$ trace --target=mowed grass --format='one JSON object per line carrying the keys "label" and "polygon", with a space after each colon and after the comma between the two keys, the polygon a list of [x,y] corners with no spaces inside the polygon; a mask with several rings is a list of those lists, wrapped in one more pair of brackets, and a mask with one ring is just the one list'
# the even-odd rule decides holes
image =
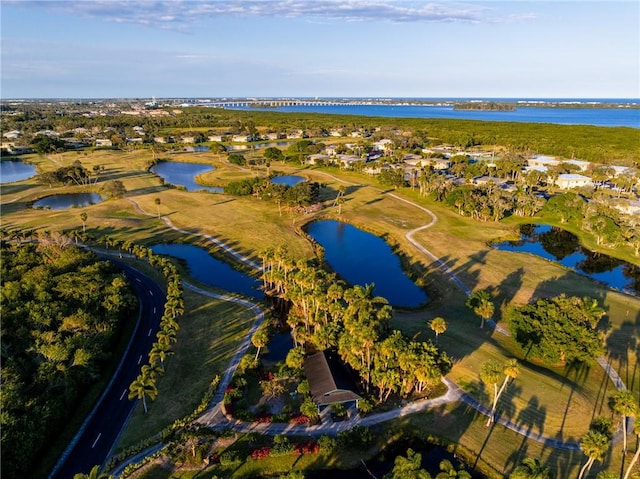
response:
{"label": "mowed grass", "polygon": [[[276,205],[251,198],[238,198],[220,194],[190,193],[162,185],[160,180],[146,171],[152,155],[145,151],[122,152],[102,151],[83,156],[68,153],[49,158],[33,158],[41,172],[79,159],[90,171],[93,165],[105,165],[104,179],[120,179],[126,184],[128,199],[111,200],[85,208],[55,212],[27,208],[31,201],[54,192],[78,191],[78,187],[54,188],[28,181],[2,187],[2,226],[44,230],[81,229],[80,211],[88,212],[87,231],[97,236],[105,234],[149,244],[165,241],[186,240],[203,244],[201,237],[184,237],[168,228],[156,213],[168,217],[176,226],[195,234],[210,234],[257,261],[260,249],[285,243],[293,257],[310,257],[313,249],[300,230],[300,226],[319,217],[343,220],[384,237],[402,254],[415,276],[422,277],[432,301],[421,311],[395,311],[392,326],[423,339],[434,337],[426,322],[437,316],[444,317],[449,326],[438,342],[456,361],[449,377],[479,400],[489,404],[487,393],[479,378],[479,368],[488,359],[520,358],[521,374],[509,387],[498,407],[500,413],[535,433],[564,440],[578,440],[594,416],[611,415],[605,403],[614,386],[599,366],[579,369],[549,368],[525,360],[511,338],[489,328],[479,329],[480,321],[464,305],[467,296],[405,238],[406,232],[432,221],[431,215],[390,195],[397,194],[429,209],[437,215],[438,221],[430,228],[414,234],[415,240],[444,261],[469,289],[488,289],[495,296],[497,324],[507,329],[504,313],[508,307],[525,303],[532,298],[562,294],[595,297],[605,308],[609,325],[606,343],[610,363],[633,392],[640,390],[637,366],[638,326],[640,319],[640,299],[607,289],[560,266],[534,256],[495,250],[489,246],[492,242],[515,237],[514,226],[507,223],[482,223],[462,217],[445,207],[418,196],[417,191],[384,189],[368,176],[334,169],[318,169],[276,164],[270,168],[289,174],[300,174],[322,184],[321,195],[326,208],[316,213],[304,214],[285,211],[280,215]],[[214,329],[187,330],[185,322],[193,315],[228,307],[189,293],[189,306],[175,356],[171,358],[159,397],[146,417],[138,411],[122,441],[129,446],[194,410],[215,373],[195,374],[202,382],[186,377],[196,369],[190,361],[214,364],[221,370],[227,364],[216,348],[203,348],[199,359],[179,359],[190,354],[187,346],[194,341],[211,342],[232,350]],[[432,434],[458,440],[471,450],[479,451],[488,436],[481,417],[474,421],[475,413],[455,404],[441,412],[443,417],[454,417],[428,424]],[[498,468],[506,466],[513,454],[529,451],[532,457],[543,452],[530,442],[513,432],[505,431],[499,435],[497,426],[482,450],[482,460]],[[218,168],[205,180],[213,184],[267,172],[264,168],[247,169],[229,165],[213,154],[176,154],[177,160],[207,162]],[[574,464],[582,453],[545,450],[554,464]],[[347,188],[341,215],[330,205],[342,184]],[[238,344],[242,329],[249,327],[250,319],[243,319],[237,333],[229,335],[229,343]],[[452,437],[447,420],[462,433]],[[178,374],[170,381],[171,367]],[[423,415],[414,415],[418,423]]]}
{"label": "mowed grass", "polygon": [[159,433],[162,429],[171,424],[177,419],[187,416],[197,407],[216,375],[221,376],[255,319],[254,314],[248,309],[233,303],[201,296],[185,288],[185,313],[180,319],[180,330],[178,334],[178,342],[173,346],[174,354],[167,359],[165,366],[165,373],[157,380],[158,394],[157,400],[148,402],[148,411],[146,415],[140,401],[116,449],[125,449]]}

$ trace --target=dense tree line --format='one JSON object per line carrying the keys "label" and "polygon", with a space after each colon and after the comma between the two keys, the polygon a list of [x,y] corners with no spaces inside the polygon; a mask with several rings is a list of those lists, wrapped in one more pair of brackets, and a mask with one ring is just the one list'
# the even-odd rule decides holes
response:
{"label": "dense tree line", "polygon": [[123,274],[108,262],[98,260],[95,254],[72,245],[69,239],[61,235],[53,234],[42,238],[38,243],[4,244],[1,263],[2,349],[2,388],[0,392],[2,411],[2,475],[8,477],[25,477],[34,465],[41,450],[55,440],[55,434],[64,426],[81,397],[100,376],[114,346],[123,321],[131,316],[136,300]]}
{"label": "dense tree line", "polygon": [[549,299],[539,299],[529,304],[514,308],[508,312],[509,327],[517,344],[521,347],[526,357],[540,360],[546,364],[581,362],[590,364],[605,351],[604,342],[604,331],[598,327],[605,313],[596,300],[588,297],[568,297],[563,294]]}
{"label": "dense tree line", "polygon": [[389,327],[392,310],[385,298],[373,296],[373,285],[349,287],[332,273],[327,272],[312,260],[300,260],[296,263],[287,255],[285,247],[262,251],[264,288],[268,295],[279,299],[286,314],[286,323],[291,329],[295,345],[310,351],[336,350],[342,359],[359,374],[365,390],[369,393],[375,387],[379,401],[385,401],[393,392],[405,397],[414,392],[421,394],[428,393],[452,367],[451,359],[431,341],[416,341]]}

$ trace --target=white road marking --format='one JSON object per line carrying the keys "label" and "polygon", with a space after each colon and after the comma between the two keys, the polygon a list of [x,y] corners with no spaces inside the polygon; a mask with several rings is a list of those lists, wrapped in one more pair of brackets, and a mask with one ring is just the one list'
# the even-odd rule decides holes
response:
{"label": "white road marking", "polygon": [[141,282],[142,281],[138,278],[135,278],[137,282]]}
{"label": "white road marking", "polygon": [[127,392],[127,389],[125,389],[120,397],[120,400],[122,400]]}
{"label": "white road marking", "polygon": [[150,328],[148,333],[148,337],[151,335],[152,329]]}
{"label": "white road marking", "polygon": [[138,366],[141,362],[142,360],[142,356],[141,354],[138,361]]}
{"label": "white road marking", "polygon": [[153,293],[150,289],[149,292],[152,297],[153,295]]}
{"label": "white road marking", "polygon": [[153,312],[155,315],[156,313],[156,307],[154,307]]}
{"label": "white road marking", "polygon": [[92,446],[92,448],[96,448],[95,447],[98,441],[101,436],[101,433],[99,433]]}

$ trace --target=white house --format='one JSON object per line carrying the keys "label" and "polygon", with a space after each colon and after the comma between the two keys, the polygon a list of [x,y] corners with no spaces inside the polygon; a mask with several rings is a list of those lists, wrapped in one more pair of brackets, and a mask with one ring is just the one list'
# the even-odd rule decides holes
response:
{"label": "white house", "polygon": [[3,137],[12,140],[16,139],[23,134],[22,133],[20,130],[19,130],[12,130],[14,131],[7,132],[3,134]]}
{"label": "white house", "polygon": [[389,139],[382,139],[372,144],[373,148],[380,151],[387,151],[391,149],[393,141]]}
{"label": "white house", "polygon": [[592,179],[586,176],[578,174],[560,174],[555,182],[556,186],[562,189],[570,189],[582,187],[593,187],[594,185]]}
{"label": "white house", "polygon": [[548,156],[540,155],[536,155],[536,156],[527,160],[528,168],[533,169],[540,171],[546,171],[550,167],[559,165],[561,162],[555,158]]}
{"label": "white house", "polygon": [[113,146],[112,143],[113,142],[109,139],[96,139],[95,141],[96,147],[109,147]]}

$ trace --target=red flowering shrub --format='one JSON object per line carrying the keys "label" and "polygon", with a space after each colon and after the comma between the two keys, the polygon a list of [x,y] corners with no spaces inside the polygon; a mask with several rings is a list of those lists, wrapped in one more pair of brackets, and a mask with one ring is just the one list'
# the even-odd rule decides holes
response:
{"label": "red flowering shrub", "polygon": [[309,454],[315,454],[319,452],[320,448],[318,443],[314,441],[306,441],[308,442],[303,442],[295,444],[295,450],[296,454],[300,455]]}
{"label": "red flowering shrub", "polygon": [[309,423],[309,417],[303,414],[293,414],[291,417],[290,422],[294,424],[300,425]]}
{"label": "red flowering shrub", "polygon": [[274,375],[273,372],[269,371],[261,371],[258,375],[260,381],[270,381],[274,379]]}
{"label": "red flowering shrub", "polygon": [[268,413],[265,413],[261,414],[256,414],[254,421],[260,423],[271,423],[272,421],[272,415]]}
{"label": "red flowering shrub", "polygon": [[256,460],[259,459],[269,457],[271,452],[271,448],[268,446],[264,446],[262,447],[254,450],[251,454],[251,458]]}

